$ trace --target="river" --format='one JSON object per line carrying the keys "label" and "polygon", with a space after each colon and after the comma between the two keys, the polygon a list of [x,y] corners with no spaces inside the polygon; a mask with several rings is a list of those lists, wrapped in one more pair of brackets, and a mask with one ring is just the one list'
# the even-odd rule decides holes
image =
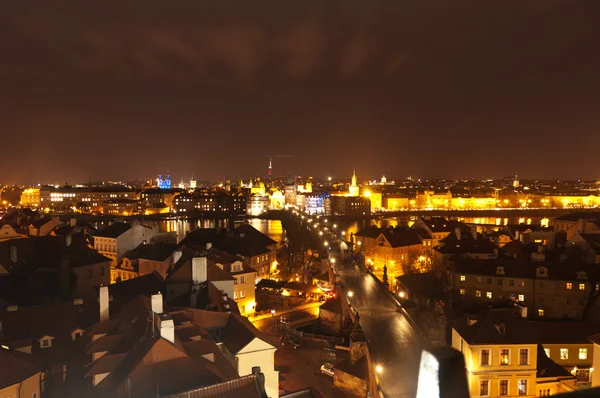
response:
{"label": "river", "polygon": [[[519,216],[503,217],[468,217],[454,216],[448,218],[465,222],[465,223],[475,225],[480,232],[484,230],[497,229],[505,225],[524,224],[535,226],[547,226],[551,218],[540,215],[531,216],[524,214]],[[174,219],[176,220],[154,221],[148,223],[151,225],[158,225],[161,232],[176,232],[179,241],[184,238],[189,232],[199,228],[229,227],[229,221],[223,219],[219,220],[211,219]],[[381,227],[398,226],[411,226],[417,218],[417,216],[400,216],[398,217],[382,217],[370,220],[354,221],[336,221],[336,227],[341,230],[346,231],[346,236],[357,232],[366,226],[375,224]],[[253,218],[248,220],[251,225],[261,232],[278,242],[280,241],[283,232],[282,223],[278,220],[257,219]],[[322,216],[321,221],[333,222]],[[235,223],[236,225],[242,221]]]}

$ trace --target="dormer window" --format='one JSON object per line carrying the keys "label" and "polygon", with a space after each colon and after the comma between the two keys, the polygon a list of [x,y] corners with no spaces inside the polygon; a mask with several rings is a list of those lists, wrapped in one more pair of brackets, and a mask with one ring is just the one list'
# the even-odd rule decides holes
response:
{"label": "dormer window", "polygon": [[497,266],[496,269],[496,274],[499,275],[505,275],[504,267],[502,266]]}
{"label": "dormer window", "polygon": [[585,271],[578,271],[577,274],[577,279],[580,280],[587,280],[587,275]]}
{"label": "dormer window", "polygon": [[541,266],[536,268],[536,276],[541,277],[548,277],[548,271],[546,267],[541,267]]}
{"label": "dormer window", "polygon": [[77,329],[71,332],[71,337],[72,341],[76,341],[77,339],[83,335],[84,331],[83,329],[77,328]]}
{"label": "dormer window", "polygon": [[497,322],[494,326],[499,334],[505,334],[506,332],[506,326],[505,324],[501,322]]}
{"label": "dormer window", "polygon": [[40,348],[44,349],[52,347],[52,340],[55,338],[51,336],[44,336],[39,340]]}

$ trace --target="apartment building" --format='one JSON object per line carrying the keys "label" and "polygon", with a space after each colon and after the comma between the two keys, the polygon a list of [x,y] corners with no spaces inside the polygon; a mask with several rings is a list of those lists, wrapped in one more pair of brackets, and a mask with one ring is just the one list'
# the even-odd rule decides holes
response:
{"label": "apartment building", "polygon": [[[525,260],[495,259],[486,260],[463,258],[455,258],[450,265],[453,295],[456,299],[489,302],[505,299],[510,299],[523,303],[529,310],[528,314],[531,319],[581,319],[590,294],[590,289],[598,289],[595,282],[598,271],[592,264]],[[596,319],[599,313],[597,303],[590,310],[591,319]]]}
{"label": "apartment building", "polygon": [[525,318],[511,309],[493,309],[479,317],[463,318],[453,323],[452,330],[452,347],[464,354],[470,397],[527,397],[553,395],[574,390],[574,377],[563,368],[552,361],[538,345],[536,335]]}

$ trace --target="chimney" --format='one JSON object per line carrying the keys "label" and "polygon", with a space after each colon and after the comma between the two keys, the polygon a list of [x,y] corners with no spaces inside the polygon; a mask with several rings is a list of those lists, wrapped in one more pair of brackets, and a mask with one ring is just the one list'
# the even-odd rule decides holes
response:
{"label": "chimney", "polygon": [[65,235],[65,243],[66,247],[70,247],[70,246],[72,242],[72,237],[71,235],[67,235],[66,237]]}
{"label": "chimney", "polygon": [[70,218],[69,224],[71,227],[75,227],[77,225],[77,221],[75,217],[71,217],[73,218]]}
{"label": "chimney", "polygon": [[176,264],[182,256],[182,252],[181,250],[177,250],[173,252],[173,264]]}
{"label": "chimney", "polygon": [[471,231],[473,238],[473,240],[476,241],[477,239],[477,231],[478,230],[474,229]]}
{"label": "chimney", "polygon": [[208,250],[212,248],[212,244],[211,242],[207,242],[206,245],[206,250]]}
{"label": "chimney", "polygon": [[192,282],[195,284],[199,284],[207,281],[207,257],[193,257],[192,260]]}
{"label": "chimney", "polygon": [[468,326],[471,326],[475,324],[478,320],[474,318],[469,316],[467,319]]}
{"label": "chimney", "polygon": [[174,324],[173,320],[171,316],[167,314],[161,314],[159,317],[159,322],[160,336],[169,342],[174,343],[175,339],[175,333]]}
{"label": "chimney", "polygon": [[162,314],[163,312],[163,298],[161,293],[160,292],[151,296],[151,301],[152,311],[157,314]]}
{"label": "chimney", "polygon": [[457,240],[461,241],[461,229],[459,228],[455,228],[455,234],[457,238]]}
{"label": "chimney", "polygon": [[107,321],[109,318],[109,296],[108,287],[106,286],[101,286],[100,289],[99,305],[100,315],[100,321]]}
{"label": "chimney", "polygon": [[521,240],[521,236],[520,231],[516,230],[518,231],[515,231],[515,240]]}

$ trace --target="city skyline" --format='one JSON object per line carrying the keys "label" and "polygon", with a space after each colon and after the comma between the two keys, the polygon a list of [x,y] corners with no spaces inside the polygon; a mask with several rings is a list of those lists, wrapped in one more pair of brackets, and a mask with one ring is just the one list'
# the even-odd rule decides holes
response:
{"label": "city skyline", "polygon": [[[274,159],[273,174],[345,175],[354,168],[362,175],[417,175],[423,178],[501,177],[516,172],[541,178],[598,178],[600,170],[593,155],[600,138],[596,133],[600,122],[597,112],[600,58],[594,39],[600,32],[593,15],[600,5],[594,2],[478,2],[463,0],[447,5],[439,0],[406,5],[386,0],[376,4],[339,2],[246,3],[233,0],[216,6],[209,3],[180,4],[177,9],[165,10],[156,2],[145,2],[142,10],[133,3],[88,2],[58,9],[55,4],[36,7],[35,13],[24,3],[10,4],[0,20],[6,40],[0,43],[4,63],[0,68],[0,129],[3,133],[4,159],[8,164],[22,164],[3,177],[7,183],[47,180],[76,181],[143,178],[168,171],[208,178],[266,173],[270,153],[287,153],[291,158]],[[574,154],[579,155],[577,171],[566,166]]]}

